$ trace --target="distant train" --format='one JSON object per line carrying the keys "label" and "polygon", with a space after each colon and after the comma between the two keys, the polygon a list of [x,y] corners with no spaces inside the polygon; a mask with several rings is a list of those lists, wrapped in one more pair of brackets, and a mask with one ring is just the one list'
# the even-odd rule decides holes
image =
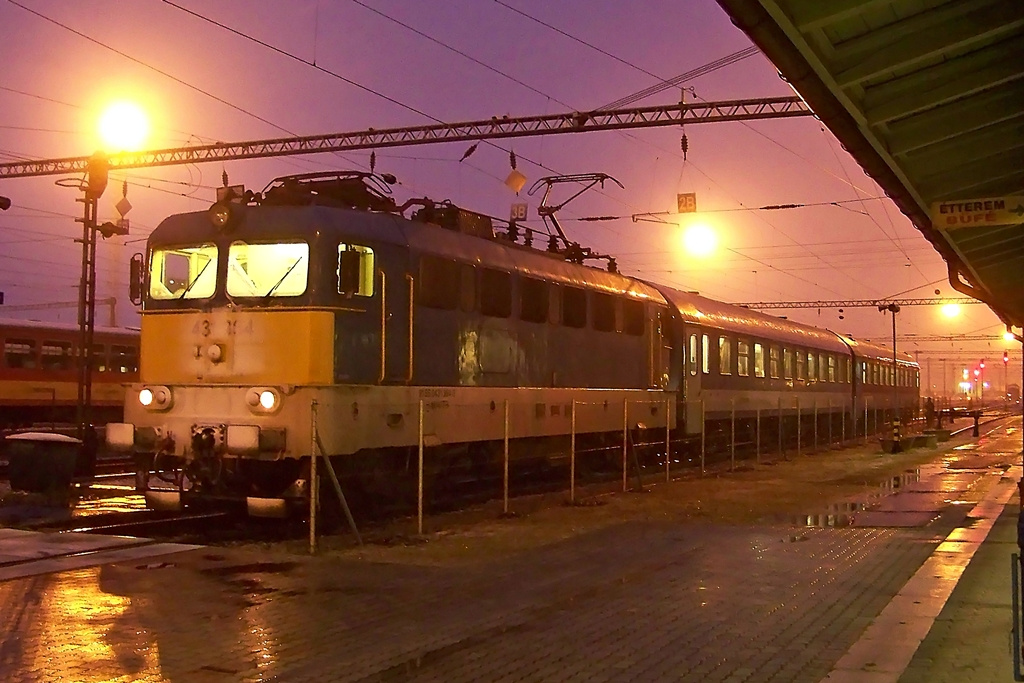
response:
{"label": "distant train", "polygon": [[[0,343],[2,350],[0,361],[0,430],[23,427],[36,423],[73,423],[76,418],[78,387],[78,372],[77,367],[79,334],[77,325],[59,324],[20,320],[0,319]],[[138,381],[139,331],[114,328],[96,328],[91,356],[93,367],[93,418],[96,424],[122,420],[126,384]]]}
{"label": "distant train", "polygon": [[739,421],[770,434],[828,426],[851,435],[898,411],[908,417],[918,407],[918,368],[910,357],[822,330],[619,274],[583,265],[579,246],[548,241],[546,251],[517,243],[515,230],[496,234],[490,218],[444,203],[416,198],[399,207],[389,195],[393,177],[344,172],[279,178],[265,191],[214,204],[209,211],[169,216],[152,232],[134,281],[142,302],[141,381],[129,390],[123,423],[107,425],[108,445],[137,454],[140,485],[156,470],[175,483],[176,491],[159,493],[160,504],[176,507],[207,498],[246,500],[252,514],[285,514],[308,497],[311,452],[328,454],[347,485],[370,497],[415,481],[418,444],[425,444],[431,482],[455,473],[483,476],[500,464],[506,434],[516,462],[564,457],[572,437],[589,446],[614,443],[628,426],[670,430],[679,449]]}

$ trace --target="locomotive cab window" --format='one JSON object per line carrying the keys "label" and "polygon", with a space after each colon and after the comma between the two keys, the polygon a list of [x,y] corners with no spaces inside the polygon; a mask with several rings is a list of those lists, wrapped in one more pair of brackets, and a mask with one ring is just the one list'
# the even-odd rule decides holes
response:
{"label": "locomotive cab window", "polygon": [[338,264],[337,271],[338,293],[348,296],[358,296],[369,297],[373,296],[375,275],[374,266],[374,253],[372,248],[360,245],[341,243],[338,248]]}
{"label": "locomotive cab window", "polygon": [[161,300],[186,299],[203,299],[212,296],[216,288],[218,249],[212,244],[169,248],[154,248],[151,259],[149,294],[151,298]]}
{"label": "locomotive cab window", "polygon": [[309,246],[304,242],[276,243],[249,243],[238,241],[229,246],[227,277],[227,293],[234,297],[284,297],[301,295],[307,290],[309,258]]}

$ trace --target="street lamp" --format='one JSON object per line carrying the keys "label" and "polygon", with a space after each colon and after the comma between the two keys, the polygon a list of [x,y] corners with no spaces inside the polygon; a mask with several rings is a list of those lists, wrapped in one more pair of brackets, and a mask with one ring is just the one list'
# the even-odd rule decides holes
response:
{"label": "street lamp", "polygon": [[891,453],[895,454],[901,452],[901,443],[899,405],[899,386],[897,366],[897,346],[896,313],[900,311],[900,307],[894,303],[886,305],[879,305],[878,310],[883,313],[887,311],[891,313],[892,321],[893,359],[893,416],[892,423],[893,441]]}

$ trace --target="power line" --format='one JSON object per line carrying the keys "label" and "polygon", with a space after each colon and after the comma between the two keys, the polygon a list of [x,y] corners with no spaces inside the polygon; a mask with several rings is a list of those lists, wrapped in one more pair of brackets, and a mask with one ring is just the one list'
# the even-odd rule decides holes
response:
{"label": "power line", "polygon": [[939,305],[950,304],[964,305],[985,303],[976,299],[968,297],[952,298],[888,299],[862,300],[835,300],[801,301],[759,302],[738,303],[734,305],[760,310],[795,309],[840,308],[875,307],[895,304],[901,306]]}

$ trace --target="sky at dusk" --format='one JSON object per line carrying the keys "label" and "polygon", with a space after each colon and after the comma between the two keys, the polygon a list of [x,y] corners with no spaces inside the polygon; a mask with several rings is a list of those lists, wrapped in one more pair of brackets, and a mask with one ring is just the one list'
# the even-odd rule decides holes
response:
{"label": "sky at dusk", "polygon": [[[101,149],[96,121],[112,100],[135,100],[152,118],[148,149],[303,135],[595,109],[751,46],[714,0],[436,0],[347,0],[233,1],[0,0],[0,162],[86,155]],[[397,175],[396,199],[425,196],[505,219],[513,202],[530,203],[530,227],[543,228],[535,213],[541,195],[525,193],[536,179],[548,175],[603,172],[621,181],[575,199],[558,215],[570,238],[616,257],[621,271],[729,302],[860,299],[957,295],[947,283],[945,263],[816,118],[686,125],[689,152],[684,162],[678,127],[523,138],[480,143],[474,154],[460,162],[469,142],[377,150],[376,170]],[[99,296],[119,298],[118,324],[138,325],[123,285],[131,253],[143,250],[145,235],[169,214],[207,209],[226,170],[232,183],[259,190],[277,176],[335,169],[369,170],[369,151],[131,170],[113,173],[98,218],[113,221],[126,179],[132,232],[125,245],[102,244],[98,255]],[[0,192],[14,203],[0,218],[0,287],[10,305],[76,300],[80,265],[79,191],[55,186],[56,176],[0,180]],[[920,352],[924,384],[938,382],[938,357],[986,355],[1001,366],[1003,326],[985,306],[972,305],[950,322],[934,307],[905,308],[897,317],[900,335],[992,335],[993,341],[907,342],[900,350]],[[792,95],[769,61],[759,53],[652,97],[633,106],[705,101]],[[872,308],[846,309],[842,321],[835,309],[781,311],[793,319],[880,342],[891,336],[890,318]],[[718,250],[702,260],[686,254],[681,245],[682,229],[697,219],[711,225],[719,237]],[[699,214],[634,221],[632,215],[673,211],[680,192],[696,192]],[[75,309],[11,313],[0,307],[0,316],[75,322]],[[518,197],[505,186],[511,149],[529,182]],[[778,203],[817,205],[787,210],[757,210]],[[587,216],[618,216],[607,222],[578,222]]]}

